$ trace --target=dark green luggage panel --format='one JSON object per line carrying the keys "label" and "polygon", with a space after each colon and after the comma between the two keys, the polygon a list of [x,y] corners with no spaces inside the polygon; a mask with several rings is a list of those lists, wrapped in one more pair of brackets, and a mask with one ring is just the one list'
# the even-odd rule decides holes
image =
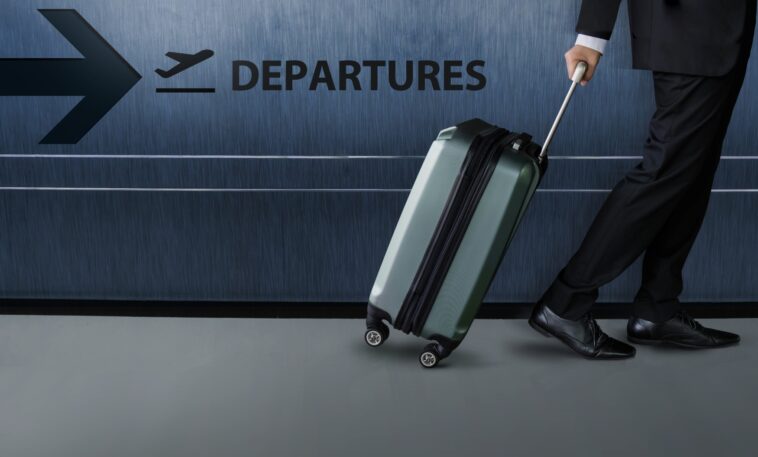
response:
{"label": "dark green luggage panel", "polygon": [[[427,267],[436,268],[441,261],[438,253],[430,252],[433,238],[443,217],[454,218],[460,214],[445,214],[446,206],[454,197],[454,192],[472,193],[473,189],[455,189],[456,179],[463,175],[467,154],[484,154],[488,151],[473,151],[477,139],[490,138],[489,150],[495,162],[490,175],[483,170],[476,170],[484,188],[479,199],[468,203],[473,211],[470,221],[462,225],[463,237],[451,248],[452,240],[441,240],[453,255],[447,271],[440,272],[443,279],[428,305],[428,315],[423,316],[423,328],[413,332],[425,338],[448,341],[454,345],[463,339],[480,305],[511,238],[539,180],[540,170],[536,160],[537,146],[528,141],[528,137],[518,136],[476,119],[442,131],[428,152],[399,220],[371,293],[369,304],[384,311],[388,320],[400,328],[397,321],[403,304],[414,291],[414,279],[425,261],[432,263]],[[517,151],[511,145],[518,137],[520,142]],[[427,286],[426,281],[421,281],[420,287]],[[406,325],[405,331],[409,332],[411,327]]]}
{"label": "dark green luggage panel", "polygon": [[467,153],[476,136],[481,132],[494,127],[485,122],[475,119],[441,131],[431,146],[412,188],[393,234],[370,295],[369,304],[382,310],[388,314],[390,322],[394,322],[415,277],[431,239]]}
{"label": "dark green luggage panel", "polygon": [[502,154],[478,205],[428,317],[421,336],[431,339],[440,336],[458,342],[465,336],[481,304],[506,250],[531,199],[540,177],[540,170],[535,160],[526,154],[510,151]]}

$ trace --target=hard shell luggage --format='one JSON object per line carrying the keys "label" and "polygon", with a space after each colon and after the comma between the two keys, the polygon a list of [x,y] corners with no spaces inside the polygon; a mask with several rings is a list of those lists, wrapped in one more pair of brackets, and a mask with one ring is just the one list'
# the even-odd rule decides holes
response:
{"label": "hard shell luggage", "polygon": [[421,365],[429,369],[449,355],[465,337],[497,270],[504,253],[547,166],[547,149],[577,85],[583,78],[586,65],[580,62],[573,77],[571,86],[543,147],[533,142],[530,135],[507,131],[476,118],[441,131],[428,152],[412,188],[390,242],[370,295],[367,311],[365,341],[371,346],[379,346],[389,337],[389,329],[383,319],[399,330],[435,341],[425,347],[419,358]]}

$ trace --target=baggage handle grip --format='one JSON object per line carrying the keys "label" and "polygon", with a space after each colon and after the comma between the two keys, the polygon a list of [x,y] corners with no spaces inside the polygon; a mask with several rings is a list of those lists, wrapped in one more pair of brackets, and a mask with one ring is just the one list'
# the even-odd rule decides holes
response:
{"label": "baggage handle grip", "polygon": [[539,162],[541,163],[547,155],[547,151],[549,146],[552,141],[554,136],[578,84],[582,81],[588,66],[586,62],[580,61],[576,67],[572,79],[572,83],[548,134],[546,138],[539,156]]}

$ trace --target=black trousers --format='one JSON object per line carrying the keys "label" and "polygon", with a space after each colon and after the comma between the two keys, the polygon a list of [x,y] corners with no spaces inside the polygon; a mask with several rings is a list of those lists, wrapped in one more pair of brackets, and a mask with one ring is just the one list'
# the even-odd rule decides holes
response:
{"label": "black trousers", "polygon": [[656,322],[667,320],[680,309],[678,298],[683,288],[682,269],[704,219],[714,177],[720,158],[723,142],[744,77],[749,53],[746,49],[735,68],[723,77],[705,77],[653,72],[656,108],[649,127],[649,136],[645,144],[643,160],[616,185],[602,206],[578,250],[540,300],[555,312],[566,319],[577,319],[591,310],[598,296],[598,288],[616,278],[644,252],[642,283],[634,300],[633,313],[638,317]]}

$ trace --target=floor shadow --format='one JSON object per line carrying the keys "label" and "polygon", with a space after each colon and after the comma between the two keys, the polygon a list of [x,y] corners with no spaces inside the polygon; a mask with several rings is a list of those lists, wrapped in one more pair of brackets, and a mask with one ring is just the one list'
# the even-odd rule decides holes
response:
{"label": "floor shadow", "polygon": [[578,357],[571,350],[555,340],[551,341],[527,341],[515,343],[512,342],[508,344],[509,350],[521,356],[546,360],[554,360]]}
{"label": "floor shadow", "polygon": [[[353,353],[358,354],[362,357],[369,357],[391,361],[413,362],[418,363],[418,358],[424,348],[429,342],[425,340],[420,339],[417,341],[395,341],[389,340],[378,347],[371,347],[362,341],[353,342],[351,348]],[[493,364],[487,362],[473,350],[457,348],[448,358],[441,361],[435,369],[443,369],[457,367],[464,367],[468,368],[481,367],[485,367]]]}
{"label": "floor shadow", "polygon": [[659,354],[687,354],[691,355],[702,354],[707,354],[713,352],[713,351],[726,350],[731,347],[736,347],[736,345],[714,348],[691,348],[665,344],[654,345],[644,344],[637,344],[629,342],[628,343],[634,346],[639,350],[647,351]]}
{"label": "floor shadow", "polygon": [[483,368],[495,365],[492,361],[488,361],[473,349],[467,348],[458,348],[448,358],[443,360],[435,369],[447,369],[464,368],[468,369],[475,368]]}
{"label": "floor shadow", "polygon": [[[570,358],[582,358],[556,340],[551,341],[547,340],[545,341],[527,341],[515,343],[509,343],[508,347],[510,351],[520,356],[544,360],[554,360]],[[628,343],[640,350],[647,351],[663,355],[667,354],[683,356],[693,356],[697,354],[702,354],[706,351],[712,351],[717,349],[700,349],[686,348],[667,345],[639,345]]]}
{"label": "floor shadow", "polygon": [[365,342],[360,340],[352,342],[351,347],[353,353],[358,354],[364,357],[370,356],[376,358],[381,358],[394,360],[409,359],[413,360],[418,357],[424,346],[423,344],[414,344],[411,342],[397,342],[390,339],[378,347],[370,347]]}

